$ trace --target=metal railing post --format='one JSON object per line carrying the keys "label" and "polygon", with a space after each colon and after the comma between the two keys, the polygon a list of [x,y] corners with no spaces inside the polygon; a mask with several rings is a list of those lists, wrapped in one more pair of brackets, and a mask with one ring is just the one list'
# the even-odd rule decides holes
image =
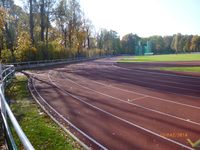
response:
{"label": "metal railing post", "polygon": [[[3,95],[4,93],[4,86],[3,77],[2,64],[0,62],[0,93],[1,95],[1,91]],[[5,115],[6,115],[6,111],[4,106],[3,99],[1,96],[0,94],[0,103],[1,112]]]}
{"label": "metal railing post", "polygon": [[2,64],[0,62],[0,81],[3,79],[2,74]]}
{"label": "metal railing post", "polygon": [[6,120],[7,119],[7,115],[4,101],[2,96],[4,95],[4,91],[1,90],[4,89],[2,84],[1,86],[0,84],[1,87],[0,88],[1,88],[0,93],[1,97],[0,95],[1,99],[1,112],[4,116]]}
{"label": "metal railing post", "polygon": [[7,65],[6,68],[2,69],[2,65],[1,67],[0,76],[1,74],[0,87],[0,94],[1,114],[3,121],[3,127],[6,142],[9,149],[13,149],[16,150],[17,148],[13,137],[7,119],[9,119],[9,120],[13,126],[15,131],[17,134],[21,142],[26,150],[34,150],[34,149],[30,142],[22,130],[16,119],[9,106],[5,98],[4,91],[7,85],[9,84],[13,77],[15,70],[14,66],[12,65]]}

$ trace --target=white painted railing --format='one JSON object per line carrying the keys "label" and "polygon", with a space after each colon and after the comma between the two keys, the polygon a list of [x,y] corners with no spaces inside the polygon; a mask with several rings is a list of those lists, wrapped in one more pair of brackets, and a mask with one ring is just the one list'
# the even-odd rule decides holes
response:
{"label": "white painted railing", "polygon": [[17,146],[16,145],[10,129],[10,123],[8,123],[8,118],[14,128],[14,130],[17,134],[21,142],[26,150],[34,150],[34,149],[30,142],[22,130],[16,119],[11,110],[6,100],[4,93],[4,91],[6,87],[11,81],[14,75],[15,71],[15,69],[13,65],[2,66],[0,63],[0,105],[1,113],[3,128],[4,135],[6,143],[6,145],[8,148],[10,150],[10,149],[17,150]]}
{"label": "white painted railing", "polygon": [[14,64],[15,69],[18,70],[28,69],[37,68],[48,66],[58,65],[63,64],[67,64],[80,62],[85,61],[97,59],[101,58],[110,57],[112,56],[110,55],[104,55],[106,56],[101,56],[88,58],[84,57],[73,58],[63,59],[45,60],[37,61],[21,62],[16,63],[12,63],[13,66]]}

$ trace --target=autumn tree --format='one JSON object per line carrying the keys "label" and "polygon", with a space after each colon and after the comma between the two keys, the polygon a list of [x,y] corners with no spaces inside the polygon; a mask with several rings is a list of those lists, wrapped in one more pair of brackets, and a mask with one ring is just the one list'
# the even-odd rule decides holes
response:
{"label": "autumn tree", "polygon": [[189,35],[185,36],[184,46],[183,47],[183,51],[188,52],[189,52],[192,50],[190,49],[191,45],[192,37],[194,36],[191,35],[187,36]]}
{"label": "autumn tree", "polygon": [[173,38],[173,36],[164,36],[163,39],[163,43],[164,45],[163,46],[162,53],[172,53],[171,45]]}
{"label": "autumn tree", "polygon": [[67,48],[67,37],[69,30],[68,32],[69,28],[69,19],[70,21],[69,14],[69,10],[68,5],[66,0],[61,0],[58,4],[55,11],[56,13],[55,12],[55,17],[56,23],[59,29],[62,33],[64,44],[65,48]]}
{"label": "autumn tree", "polygon": [[91,41],[90,41],[93,30],[93,26],[91,20],[90,20],[86,18],[85,17],[83,14],[83,28],[85,32],[86,40],[84,42],[84,47],[88,49],[92,48],[91,47]]}
{"label": "autumn tree", "polygon": [[158,35],[149,37],[149,41],[150,41],[152,45],[152,49],[155,54],[157,54],[162,53],[162,52],[164,45],[163,37],[161,36],[156,36]]}
{"label": "autumn tree", "polygon": [[195,36],[192,37],[190,49],[195,52],[200,52],[200,36],[195,35]]}
{"label": "autumn tree", "polygon": [[119,37],[117,32],[113,30],[109,30],[111,31],[104,29],[102,29],[97,35],[97,46],[99,49],[103,49],[107,51],[109,53],[114,53],[112,52],[116,53],[116,51],[119,51],[120,47],[120,37]]}
{"label": "autumn tree", "polygon": [[36,0],[28,0],[29,4],[28,2],[29,8],[29,26],[31,41],[31,42],[33,46],[35,42],[34,37],[34,6],[36,5],[34,5],[36,2]]}
{"label": "autumn tree", "polygon": [[46,28],[46,38],[45,36],[46,42],[46,47],[48,50],[49,35],[49,29],[51,25],[51,21],[53,20],[54,11],[54,7],[56,0],[45,0],[45,9],[46,23],[45,22]]}
{"label": "autumn tree", "polygon": [[21,62],[26,61],[33,60],[37,59],[35,58],[36,56],[36,49],[32,46],[32,42],[29,34],[27,34],[29,33],[24,31],[22,32],[21,32],[17,40],[17,45],[15,53],[16,59]]}
{"label": "autumn tree", "polygon": [[16,36],[15,31],[15,26],[14,28],[15,24],[14,23],[15,19],[13,15],[14,15],[13,13],[13,9],[15,5],[14,6],[14,1],[12,0],[1,0],[1,5],[3,8],[7,13],[5,19],[4,26],[5,32],[3,33],[5,37],[6,44],[6,48],[10,50],[11,52],[12,57],[12,61],[15,61],[14,53],[14,49]]}
{"label": "autumn tree", "polygon": [[83,30],[82,14],[81,11],[79,2],[76,0],[61,0],[58,4],[55,10],[55,19],[56,23],[58,26],[60,31],[61,31],[63,39],[64,47],[69,49],[73,55],[74,57],[75,55],[75,53],[80,53],[78,46],[79,48],[80,46],[80,42],[79,40],[82,35],[80,37],[80,33],[84,33]]}
{"label": "autumn tree", "polygon": [[139,39],[139,38],[138,36],[131,33],[129,34],[128,34],[123,37],[122,38],[121,42],[123,53],[128,54],[135,54],[135,48],[138,43]]}
{"label": "autumn tree", "polygon": [[176,52],[174,53],[177,53],[181,50],[179,49],[180,47],[181,34],[179,33],[175,35],[174,34],[173,39],[171,44],[171,48]]}
{"label": "autumn tree", "polygon": [[3,30],[5,22],[5,16],[6,14],[4,10],[0,7],[0,60],[1,58],[1,53],[3,49],[4,38],[3,34]]}
{"label": "autumn tree", "polygon": [[2,10],[4,9],[0,7],[0,29],[2,32],[5,22],[5,14],[6,14],[4,10]]}

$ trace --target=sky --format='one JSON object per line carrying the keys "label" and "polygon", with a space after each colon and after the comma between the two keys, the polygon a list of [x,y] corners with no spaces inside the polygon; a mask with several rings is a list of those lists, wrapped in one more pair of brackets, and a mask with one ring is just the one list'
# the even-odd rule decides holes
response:
{"label": "sky", "polygon": [[[102,28],[111,29],[116,31],[121,37],[129,33],[137,34],[142,37],[147,37],[153,35],[161,35],[163,36],[168,35],[172,35],[178,33],[187,34],[200,35],[200,0],[79,0],[82,8],[85,13],[85,16],[89,18],[92,22],[95,27],[96,31]],[[20,0],[15,0],[15,2],[19,4]]]}

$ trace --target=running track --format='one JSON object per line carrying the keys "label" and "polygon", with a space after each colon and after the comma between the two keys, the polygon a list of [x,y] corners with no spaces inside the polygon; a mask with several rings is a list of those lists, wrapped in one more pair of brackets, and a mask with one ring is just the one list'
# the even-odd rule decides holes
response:
{"label": "running track", "polygon": [[62,66],[29,72],[32,81],[30,87],[33,94],[43,108],[85,144],[92,149],[115,149],[124,150],[128,149],[135,150],[146,149],[153,150],[171,150],[192,149],[187,140],[197,141],[200,137],[200,78],[196,77],[157,72],[149,70],[133,68],[129,68],[115,64],[115,58],[95,60],[94,61]]}

